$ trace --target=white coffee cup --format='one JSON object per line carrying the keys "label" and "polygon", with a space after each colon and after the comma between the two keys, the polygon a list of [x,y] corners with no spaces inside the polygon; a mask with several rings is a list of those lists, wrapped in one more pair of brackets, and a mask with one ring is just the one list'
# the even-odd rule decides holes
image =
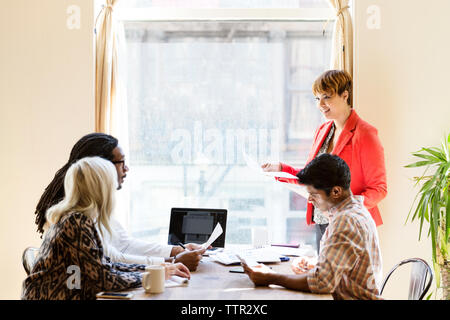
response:
{"label": "white coffee cup", "polygon": [[165,284],[165,267],[162,265],[152,265],[146,267],[145,271],[143,274],[142,285],[146,292],[153,293],[160,293],[164,292]]}

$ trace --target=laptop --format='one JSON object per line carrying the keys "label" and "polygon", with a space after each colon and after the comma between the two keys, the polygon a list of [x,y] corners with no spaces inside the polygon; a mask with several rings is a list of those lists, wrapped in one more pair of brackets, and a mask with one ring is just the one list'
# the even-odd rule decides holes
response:
{"label": "laptop", "polygon": [[190,243],[203,244],[208,240],[215,227],[219,222],[224,232],[212,243],[212,247],[217,248],[224,248],[225,242],[227,211],[226,209],[185,208],[172,208],[171,210],[169,230],[168,240],[168,244],[172,245],[176,245],[179,243]]}

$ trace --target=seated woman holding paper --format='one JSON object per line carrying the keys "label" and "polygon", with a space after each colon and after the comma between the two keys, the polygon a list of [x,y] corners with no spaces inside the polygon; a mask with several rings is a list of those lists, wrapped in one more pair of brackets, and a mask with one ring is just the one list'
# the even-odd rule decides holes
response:
{"label": "seated woman holding paper", "polygon": [[[364,204],[371,214],[377,226],[382,225],[382,219],[377,205],[387,194],[386,174],[383,148],[377,134],[377,130],[358,116],[352,105],[352,77],[347,71],[331,70],[324,73],[314,82],[312,90],[316,98],[318,108],[328,121],[318,127],[314,135],[313,144],[306,163],[310,162],[317,156],[324,153],[330,153],[338,156],[345,160],[351,171],[351,190],[354,195],[364,195]],[[320,240],[328,225],[328,218],[310,203],[308,203],[306,219],[308,225],[316,223],[316,240],[319,251]],[[300,170],[283,163],[271,164],[267,163],[262,165],[264,171],[280,171],[289,173],[296,176]],[[278,178],[279,181],[296,184],[296,180]]]}
{"label": "seated woman holding paper", "polygon": [[[90,157],[79,160],[71,165],[65,176],[64,184],[65,190],[65,196],[62,201],[48,209],[47,217],[50,227],[41,246],[34,266],[30,274],[23,283],[22,299],[66,300],[95,299],[97,293],[103,291],[118,291],[140,286],[142,281],[141,271],[145,270],[146,265],[136,264],[112,263],[110,259],[104,255],[102,240],[106,232],[110,232],[109,220],[114,208],[115,197],[118,181],[116,169],[112,163],[99,157]],[[179,263],[183,268],[180,273],[189,276],[189,272],[185,266]]]}

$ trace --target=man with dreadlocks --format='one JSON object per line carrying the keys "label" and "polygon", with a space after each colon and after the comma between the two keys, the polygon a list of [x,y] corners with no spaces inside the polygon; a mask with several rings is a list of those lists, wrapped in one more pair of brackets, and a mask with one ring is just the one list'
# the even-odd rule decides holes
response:
{"label": "man with dreadlocks", "polygon": [[[104,244],[105,255],[109,257],[113,262],[117,262],[133,264],[158,264],[168,261],[183,263],[191,271],[195,271],[200,261],[205,250],[198,245],[192,243],[184,245],[187,250],[177,246],[164,245],[143,241],[130,237],[118,221],[111,217],[110,227],[112,231],[110,237],[105,235]],[[109,135],[101,133],[92,133],[82,137],[74,146],[70,154],[69,160],[62,168],[58,170],[54,178],[47,187],[40,199],[35,212],[38,231],[42,235],[48,227],[46,216],[47,209],[59,202],[64,198],[64,179],[67,171],[73,163],[82,158],[98,156],[112,162],[115,166],[118,176],[118,189],[120,189],[123,183],[129,169],[125,163],[125,156],[119,144],[117,139]]]}

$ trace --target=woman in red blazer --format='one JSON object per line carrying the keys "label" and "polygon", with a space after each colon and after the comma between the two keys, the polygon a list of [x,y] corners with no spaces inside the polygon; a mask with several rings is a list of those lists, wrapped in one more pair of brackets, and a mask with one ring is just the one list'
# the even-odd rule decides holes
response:
{"label": "woman in red blazer", "polygon": [[[315,132],[313,143],[307,162],[308,163],[320,153],[331,153],[344,159],[350,168],[351,174],[351,188],[353,195],[364,195],[364,204],[371,214],[377,226],[382,225],[382,219],[377,204],[387,195],[386,170],[385,172],[384,151],[375,128],[360,118],[352,106],[352,78],[346,71],[330,70],[321,75],[315,82],[313,86],[313,92],[316,97],[319,109],[328,121],[321,125]],[[326,215],[320,213],[320,217],[315,216],[315,210],[312,204],[308,202],[306,220],[308,224],[316,224],[317,246],[328,224]],[[283,171],[296,175],[300,170],[282,163],[274,164],[267,163],[261,167],[266,171]],[[295,179],[278,179],[284,182],[296,183]]]}

